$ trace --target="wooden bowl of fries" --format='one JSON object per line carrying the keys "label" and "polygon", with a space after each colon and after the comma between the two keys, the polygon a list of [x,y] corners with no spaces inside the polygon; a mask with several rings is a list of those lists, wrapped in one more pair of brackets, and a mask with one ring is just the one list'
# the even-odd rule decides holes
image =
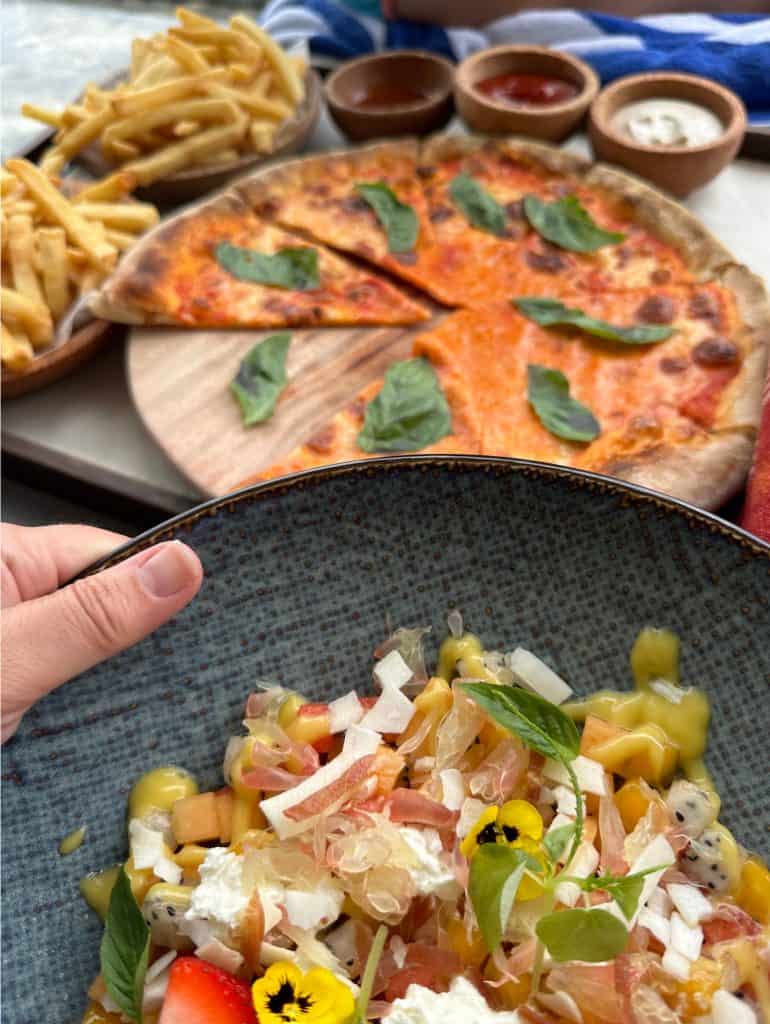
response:
{"label": "wooden bowl of fries", "polygon": [[132,175],[139,195],[161,205],[175,205],[199,197],[267,159],[302,148],[320,116],[320,80],[301,57],[287,55],[271,37],[245,15],[232,16],[227,27],[181,7],[178,12],[179,25],[148,39],[134,39],[130,68],[101,86],[89,85],[78,102],[57,113],[25,104],[22,111],[57,128],[52,145],[42,158],[41,169],[56,175],[74,158],[99,177],[118,171]]}
{"label": "wooden bowl of fries", "polygon": [[67,191],[25,159],[11,159],[0,171],[0,191],[2,195],[2,319],[0,325],[3,397],[13,397],[54,381],[81,363],[106,340],[111,325],[85,317],[85,322],[70,330],[73,308],[103,281],[116,265],[121,253],[132,246],[138,236],[158,221],[158,211],[149,204],[135,202],[128,197],[129,176],[114,175],[107,181],[70,186]]}

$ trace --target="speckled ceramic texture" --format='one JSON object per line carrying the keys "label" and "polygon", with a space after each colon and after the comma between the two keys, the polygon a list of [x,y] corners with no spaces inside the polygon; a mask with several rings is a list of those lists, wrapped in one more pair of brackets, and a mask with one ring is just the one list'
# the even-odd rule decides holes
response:
{"label": "speckled ceramic texture", "polygon": [[[684,681],[705,687],[715,706],[708,760],[724,796],[724,818],[743,842],[769,854],[770,802],[770,548],[720,521],[666,499],[561,469],[507,461],[439,457],[389,460],[312,472],[288,482],[272,483],[204,507],[136,541],[122,556],[164,537],[179,536],[199,552],[207,575],[200,595],[177,619],[146,641],[49,697],[27,716],[17,736],[3,749],[3,1014],[6,1024],[76,1021],[85,1003],[85,989],[97,968],[100,924],[77,895],[80,876],[125,856],[124,808],[131,783],[144,770],[170,761],[192,769],[205,787],[217,784],[226,736],[237,730],[244,699],[257,680],[272,680],[324,700],[369,683],[372,650],[392,625],[433,624],[433,653],[450,607],[461,608],[467,623],[492,648],[522,644],[536,652],[581,691],[629,685],[628,651],[640,625],[669,626],[682,636]],[[58,840],[81,823],[89,827],[85,844],[67,859],[57,854]]]}

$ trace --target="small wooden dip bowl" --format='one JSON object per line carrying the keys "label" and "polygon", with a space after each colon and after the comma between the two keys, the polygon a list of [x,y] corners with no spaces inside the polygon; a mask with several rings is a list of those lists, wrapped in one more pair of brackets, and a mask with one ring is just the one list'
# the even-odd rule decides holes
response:
{"label": "small wooden dip bowl", "polygon": [[[343,65],[326,80],[324,90],[330,113],[340,130],[352,140],[359,141],[381,137],[415,134],[422,135],[439,130],[447,124],[453,113],[452,88],[455,68],[449,60],[424,51],[397,50],[361,57]],[[376,89],[392,87],[394,83],[403,83],[425,97],[414,101],[380,106],[360,106],[361,97]]]}
{"label": "small wooden dip bowl", "polygon": [[[576,128],[599,90],[599,78],[588,65],[573,56],[542,47],[523,45],[504,45],[473,54],[460,64],[455,75],[455,101],[459,112],[472,131],[487,134],[521,134],[555,142],[562,140]],[[474,87],[486,78],[509,73],[540,74],[563,79],[579,87],[579,94],[567,102],[545,105],[514,105],[497,102]]]}
{"label": "small wooden dip bowl", "polygon": [[[733,159],[741,145],[746,129],[746,114],[742,101],[735,93],[708,79],[685,74],[662,72],[636,75],[620,79],[602,91],[591,107],[589,119],[589,133],[594,152],[598,158],[624,167],[681,198],[710,181]],[[633,102],[650,98],[661,98],[686,100],[709,109],[723,122],[724,133],[712,142],[699,146],[678,146],[644,145],[620,134],[612,128],[613,117],[622,108]]]}

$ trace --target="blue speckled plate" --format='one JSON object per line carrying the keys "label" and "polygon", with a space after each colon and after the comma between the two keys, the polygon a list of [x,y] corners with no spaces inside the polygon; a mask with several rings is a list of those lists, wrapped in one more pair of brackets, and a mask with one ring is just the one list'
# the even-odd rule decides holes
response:
{"label": "blue speckled plate", "polygon": [[[525,645],[542,656],[580,691],[629,685],[628,652],[639,626],[653,624],[674,628],[684,640],[684,680],[706,688],[715,706],[708,760],[724,796],[724,819],[744,842],[767,855],[770,848],[770,547],[708,514],[623,484],[551,466],[507,460],[412,456],[317,470],[283,482],[271,482],[194,510],[141,537],[114,555],[120,559],[162,538],[180,537],[199,551],[207,575],[200,596],[178,618],[143,643],[47,698],[25,720],[17,736],[3,749],[3,1011],[6,1024],[76,1021],[98,962],[99,923],[78,896],[78,878],[125,855],[124,806],[133,779],[150,767],[173,761],[196,772],[204,786],[218,782],[225,739],[238,725],[244,698],[257,679],[276,680],[319,700],[368,684],[372,648],[386,636],[386,620],[399,625],[433,624],[435,641],[443,635],[446,611],[456,606],[489,646]],[[89,826],[88,840],[74,855],[60,859],[56,843],[81,822]]]}

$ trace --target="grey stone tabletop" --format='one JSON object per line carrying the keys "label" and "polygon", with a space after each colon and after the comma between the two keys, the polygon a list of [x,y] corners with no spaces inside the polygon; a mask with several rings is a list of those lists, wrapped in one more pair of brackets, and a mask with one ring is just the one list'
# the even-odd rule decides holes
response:
{"label": "grey stone tabletop", "polygon": [[[3,405],[2,450],[37,466],[60,470],[77,480],[174,512],[190,507],[199,496],[194,486],[170,463],[145,430],[133,406],[126,381],[122,345],[114,346],[65,380]],[[0,122],[3,158],[36,141],[41,126],[22,117],[17,110],[23,101],[58,107],[75,97],[89,81],[98,81],[127,65],[132,37],[159,31],[173,21],[176,4],[131,1],[102,3],[92,0],[3,0],[0,16],[3,44],[1,75],[2,107]],[[684,203],[737,257],[770,284],[770,206],[767,202],[770,165],[741,158]],[[327,149],[345,144],[325,112],[307,147],[312,150]],[[187,3],[224,21],[235,7],[257,10],[262,4]],[[566,144],[569,149],[588,154],[587,139],[576,135]],[[457,121],[450,128],[463,130]]]}

